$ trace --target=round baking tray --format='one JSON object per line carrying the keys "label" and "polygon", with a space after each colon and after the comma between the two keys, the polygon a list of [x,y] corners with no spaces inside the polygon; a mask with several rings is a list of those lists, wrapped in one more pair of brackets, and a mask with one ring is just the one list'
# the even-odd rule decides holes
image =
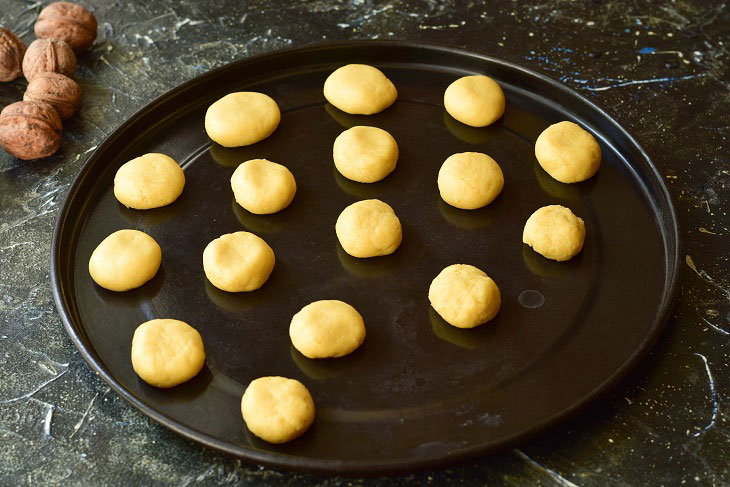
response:
{"label": "round baking tray", "polygon": [[[281,468],[342,474],[395,472],[432,467],[485,454],[512,445],[566,417],[621,379],[648,351],[669,315],[677,290],[680,248],[677,220],[665,185],[646,153],[620,125],[596,105],[551,78],[503,60],[454,48],[401,42],[361,41],[290,49],[238,61],[186,82],[141,109],[99,144],[77,176],[59,213],[52,246],[51,277],[55,301],[69,335],[91,367],[118,393],[145,414],[187,438],[254,462]],[[135,375],[130,362],[131,337],[137,325],[152,318],[178,318],[200,330],[208,352],[205,369],[190,382],[165,391],[147,385]],[[240,416],[240,396],[250,380],[266,374],[298,378],[310,389],[317,405],[316,421],[306,434],[287,445],[270,445],[248,433]],[[329,360],[308,360],[291,347],[287,329],[292,315],[304,305],[318,299],[341,299],[355,306],[365,318],[368,335],[362,347],[348,357]],[[484,269],[500,286],[504,303],[496,320],[476,329],[458,330],[444,323],[430,308],[426,294],[431,280],[446,264],[469,263]],[[212,238],[243,229],[263,237],[275,251],[278,262],[267,284],[255,293],[228,294],[207,283],[202,266],[202,250]],[[111,231],[131,227],[151,234],[163,248],[163,264],[157,276],[142,287],[122,294],[95,286],[86,269],[91,252]],[[212,102],[231,91],[262,91],[279,102],[282,122],[274,135],[253,146],[229,149],[211,143],[204,131],[204,112]],[[164,152],[179,161],[188,179],[182,196],[171,206],[147,211],[128,210],[113,197],[113,176],[123,163],[146,152]],[[534,140],[547,125],[567,118],[589,129],[600,142],[604,160],[597,176],[579,184],[563,185],[544,173],[534,158]],[[339,212],[354,201],[375,197],[390,203],[403,223],[403,245],[391,256],[364,260],[351,258],[339,247],[333,227]],[[486,208],[469,212],[448,206],[439,197],[435,179],[442,161],[452,153],[482,151],[497,159],[506,177],[503,193]],[[353,183],[337,174],[331,159],[332,141],[342,131],[354,125],[374,125],[390,131],[400,146],[397,170],[380,183]],[[322,83],[335,68],[354,61],[380,67],[398,88],[399,98],[391,108],[374,116],[350,116],[325,103]],[[245,211],[234,202],[228,179],[239,162],[263,157],[288,166],[297,179],[298,192],[290,207],[276,215],[258,216]],[[568,206],[587,223],[585,249],[568,263],[546,260],[521,243],[522,225],[534,210],[549,203]],[[487,74],[502,84],[508,103],[503,119],[486,128],[472,128],[455,121],[442,108],[443,91],[457,77],[477,73]]]}

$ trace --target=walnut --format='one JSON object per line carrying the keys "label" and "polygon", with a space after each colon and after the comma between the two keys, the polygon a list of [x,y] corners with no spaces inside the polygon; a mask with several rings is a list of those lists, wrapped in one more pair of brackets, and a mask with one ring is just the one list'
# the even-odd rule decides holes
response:
{"label": "walnut", "polygon": [[35,101],[47,103],[54,107],[62,120],[68,119],[74,114],[78,107],[80,102],[81,90],[78,84],[73,80],[61,74],[55,73],[42,73],[35,76],[29,84],[23,98],[24,101]]}
{"label": "walnut", "polygon": [[69,2],[56,2],[50,4],[41,11],[34,28],[35,33],[38,38],[47,39],[52,38],[62,40],[68,43],[76,54],[84,52],[91,46],[97,35],[97,21],[93,14],[82,6]]}
{"label": "walnut", "polygon": [[60,145],[61,121],[55,109],[46,103],[31,101],[20,101],[7,106],[0,113],[0,145],[9,153],[21,159],[26,160],[48,157],[57,151]]}
{"label": "walnut", "polygon": [[28,81],[31,81],[37,74],[47,72],[56,72],[72,78],[75,73],[77,64],[75,55],[69,45],[64,41],[53,39],[37,39],[29,45],[24,57],[22,64],[23,73]]}
{"label": "walnut", "polygon": [[4,82],[11,81],[21,75],[21,64],[26,48],[25,44],[9,30],[0,27],[0,82]]}

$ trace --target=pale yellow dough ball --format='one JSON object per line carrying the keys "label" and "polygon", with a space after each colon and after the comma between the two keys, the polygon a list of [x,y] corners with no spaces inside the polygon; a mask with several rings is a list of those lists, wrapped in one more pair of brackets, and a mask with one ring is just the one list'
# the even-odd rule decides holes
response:
{"label": "pale yellow dough ball", "polygon": [[386,131],[379,128],[366,126],[355,126],[341,133],[335,140],[333,147],[333,157],[336,168],[342,175],[351,180],[364,183],[370,183],[380,181],[388,175],[395,169],[399,153],[398,146],[394,138]]}
{"label": "pale yellow dough ball", "polygon": [[258,289],[265,283],[274,268],[275,260],[274,252],[264,240],[249,232],[240,231],[234,233],[226,234],[210,242],[203,251],[203,267],[207,278],[214,286],[224,291],[233,292],[246,292]]}
{"label": "pale yellow dough ball", "polygon": [[311,425],[315,416],[315,408],[313,399],[307,388],[297,380],[281,377],[262,377],[252,381],[246,389],[241,399],[241,412],[247,427],[254,435],[270,443],[278,444],[288,442],[303,434]]}
{"label": "pale yellow dough ball", "polygon": [[141,324],[135,331],[132,341],[131,354],[132,365],[136,373],[146,382],[151,385],[162,388],[170,388],[187,381],[197,375],[204,365],[205,359],[205,352],[202,339],[198,331],[183,321],[171,319],[155,319]]}
{"label": "pale yellow dough ball", "polygon": [[185,176],[183,171],[174,159],[164,154],[156,153],[149,153],[131,160],[120,167],[114,178],[114,193],[116,198],[127,207],[137,209],[148,209],[162,207],[175,201],[182,193],[185,183]]}
{"label": "pale yellow dough ball", "polygon": [[92,278],[97,284],[106,289],[120,292],[136,288],[141,286],[154,277],[160,267],[162,254],[160,247],[154,239],[145,233],[137,230],[125,229],[113,233],[104,239],[92,253],[89,263],[89,272]]}
{"label": "pale yellow dough ball", "polygon": [[460,78],[447,87],[444,96],[444,104],[447,111],[453,118],[467,125],[475,127],[483,127],[491,124],[498,120],[503,114],[505,109],[505,97],[502,89],[499,84],[489,77],[482,75],[474,75]]}
{"label": "pale yellow dough ball", "polygon": [[376,199],[370,199],[357,202],[345,208],[338,218],[335,227],[338,240],[345,251],[353,257],[364,258],[387,255],[393,253],[401,243],[402,237],[402,230],[400,221],[393,210],[388,204]]}
{"label": "pale yellow dough ball", "polygon": [[256,214],[270,214],[275,213],[287,207],[294,198],[296,191],[296,184],[294,176],[285,166],[263,159],[248,160],[237,167],[231,178],[231,185],[237,203],[250,212]]}
{"label": "pale yellow dough ball", "polygon": [[563,121],[550,126],[541,133],[535,144],[535,155],[542,168],[555,179],[564,183],[573,183],[583,181],[593,176],[597,171],[600,165],[602,156],[599,144],[591,134],[573,122]]}
{"label": "pale yellow dough ball", "polygon": [[438,314],[448,323],[458,328],[472,328],[487,322],[495,317],[501,307],[501,297],[499,289],[495,282],[481,270],[474,266],[461,264],[455,264],[444,268],[431,283],[428,295],[431,305]]}
{"label": "pale yellow dough ball", "polygon": [[226,95],[211,105],[206,112],[205,121],[205,129],[208,135],[212,140],[225,147],[234,147],[250,145],[260,141],[271,135],[278,126],[280,121],[280,111],[276,102],[265,94],[254,92],[237,92]]}
{"label": "pale yellow dough ball", "polygon": [[504,186],[504,179],[502,171],[496,161],[486,154],[474,152],[456,153],[447,158],[441,167],[438,174],[438,186],[441,197],[447,203],[455,207],[463,209],[476,209],[488,205],[498,196]]}
{"label": "pale yellow dough ball", "polygon": [[525,225],[523,233],[523,242],[545,257],[558,261],[567,261],[579,253],[583,246],[586,232],[583,220],[575,215],[570,209],[559,205],[551,205],[540,208],[531,215]]}
{"label": "pale yellow dough ball", "polygon": [[344,302],[337,300],[321,300],[309,304],[296,313],[292,319],[289,330],[290,337],[295,348],[306,357],[314,359],[321,358],[341,357],[352,352],[360,346],[364,339],[366,334],[363,318],[355,308]]}
{"label": "pale yellow dough ball", "polygon": [[387,108],[394,103],[397,97],[397,90],[391,81],[378,69],[370,65],[358,64],[350,64],[339,68],[329,75],[324,85],[324,96],[333,106],[347,113],[368,115],[377,113]]}

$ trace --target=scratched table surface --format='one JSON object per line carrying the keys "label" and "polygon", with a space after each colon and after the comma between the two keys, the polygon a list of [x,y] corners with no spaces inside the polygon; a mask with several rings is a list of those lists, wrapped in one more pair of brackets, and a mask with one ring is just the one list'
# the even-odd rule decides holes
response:
{"label": "scratched table surface", "polygon": [[[730,142],[730,7],[721,1],[566,1],[522,2],[398,1],[224,2],[124,1],[86,1],[99,20],[99,35],[91,50],[80,57],[77,78],[84,92],[80,112],[64,125],[63,144],[57,156],[27,163],[0,152],[0,485],[251,485],[255,484],[322,485],[414,485],[452,483],[506,485],[717,485],[730,483],[730,322]],[[524,65],[556,77],[601,106],[628,128],[654,159],[676,203],[686,247],[680,297],[673,316],[652,352],[618,388],[584,411],[517,448],[446,469],[394,478],[338,479],[273,471],[212,451],[180,437],[141,415],[93,374],[69,340],[54,307],[49,281],[49,259],[53,224],[64,194],[89,153],[114,129],[144,104],[186,80],[236,59],[311,42],[372,38],[419,40],[469,48]],[[33,39],[32,26],[43,2],[0,0],[0,24],[18,33],[27,44]],[[25,81],[0,84],[0,107],[23,98]]]}

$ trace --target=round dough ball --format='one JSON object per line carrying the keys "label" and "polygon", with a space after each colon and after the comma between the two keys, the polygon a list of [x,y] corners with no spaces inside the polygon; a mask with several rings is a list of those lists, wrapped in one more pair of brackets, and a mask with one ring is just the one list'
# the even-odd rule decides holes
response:
{"label": "round dough ball", "polygon": [[455,207],[463,209],[476,209],[485,206],[493,201],[500,193],[504,184],[504,179],[502,171],[496,161],[486,154],[474,152],[456,153],[447,158],[441,167],[438,174],[438,186],[441,197],[447,203]]}
{"label": "round dough ball", "polygon": [[447,267],[440,272],[432,282],[430,286],[428,296],[432,307],[446,322],[458,328],[472,328],[485,323],[495,317],[501,307],[501,297],[499,289],[495,282],[482,271],[473,265],[455,264]]}
{"label": "round dough ball", "polygon": [[135,331],[132,341],[131,356],[134,371],[147,383],[154,386],[164,388],[172,387],[187,381],[197,375],[204,365],[205,359],[205,353],[202,339],[198,331],[183,321],[171,319],[155,319],[141,324]]}
{"label": "round dough ball", "polygon": [[149,153],[131,160],[120,167],[114,178],[114,193],[116,198],[128,208],[141,209],[149,209],[161,207],[172,203],[179,197],[183,190],[185,183],[185,177],[184,172],[174,159],[164,154],[156,153]]}
{"label": "round dough ball", "polygon": [[360,346],[364,339],[366,334],[363,318],[353,306],[338,300],[322,300],[311,303],[300,310],[292,319],[289,330],[290,337],[295,348],[306,357],[314,359],[319,358],[341,357],[352,352]]}
{"label": "round dough ball", "polygon": [[397,97],[397,90],[391,81],[378,69],[372,66],[360,64],[350,64],[339,68],[329,75],[324,85],[324,96],[333,106],[347,113],[368,115],[380,112],[394,103]]}
{"label": "round dough ball", "polygon": [[246,389],[241,400],[241,412],[247,427],[256,436],[270,443],[283,443],[293,440],[305,432],[313,422],[315,414],[314,402],[307,388],[297,380],[280,377],[262,377],[252,381]]}
{"label": "round dough ball", "polygon": [[141,286],[154,277],[160,267],[162,254],[160,247],[152,237],[143,232],[137,230],[125,229],[113,233],[104,239],[93,252],[89,261],[89,272],[92,278],[97,284],[106,289],[119,292],[136,288]]}
{"label": "round dough ball", "polygon": [[339,216],[335,227],[338,240],[345,251],[353,257],[364,258],[387,255],[393,253],[401,243],[402,237],[402,230],[400,221],[388,204],[376,199],[370,199],[357,202],[345,208]]}
{"label": "round dough ball", "polygon": [[274,268],[275,260],[274,252],[264,240],[250,232],[241,231],[233,233],[226,234],[210,242],[203,251],[203,267],[207,278],[214,286],[224,291],[233,292],[245,292],[259,289],[266,281]]}
{"label": "round dough ball", "polygon": [[208,135],[212,140],[225,147],[236,147],[250,145],[260,141],[271,135],[278,126],[280,121],[280,111],[276,102],[265,94],[254,92],[237,92],[226,95],[211,105],[206,112],[205,121],[205,129]]}
{"label": "round dough ball", "polygon": [[379,128],[366,126],[355,126],[341,133],[335,140],[333,147],[333,157],[336,168],[344,177],[357,182],[368,183],[380,181],[388,175],[395,169],[399,153],[396,141],[388,132]]}
{"label": "round dough ball", "polygon": [[555,179],[564,183],[573,183],[583,181],[593,176],[597,171],[601,162],[601,149],[595,138],[588,132],[573,122],[563,121],[550,126],[541,133],[535,144],[535,155],[542,168]]}
{"label": "round dough ball", "polygon": [[231,185],[237,203],[250,212],[256,214],[270,214],[275,213],[287,207],[293,199],[296,192],[296,184],[294,176],[285,166],[263,159],[254,159],[242,163],[234,172],[231,178]]}
{"label": "round dough ball", "polygon": [[531,247],[537,252],[547,258],[559,261],[569,260],[580,252],[583,246],[586,232],[583,220],[575,215],[570,209],[559,205],[551,205],[540,208],[531,215],[525,225],[523,233],[523,242]]}
{"label": "round dough ball", "polygon": [[483,127],[491,124],[497,120],[503,115],[505,108],[505,97],[502,89],[498,83],[484,75],[464,76],[453,82],[446,90],[444,96],[444,104],[447,112],[455,119],[467,125],[474,127]]}

